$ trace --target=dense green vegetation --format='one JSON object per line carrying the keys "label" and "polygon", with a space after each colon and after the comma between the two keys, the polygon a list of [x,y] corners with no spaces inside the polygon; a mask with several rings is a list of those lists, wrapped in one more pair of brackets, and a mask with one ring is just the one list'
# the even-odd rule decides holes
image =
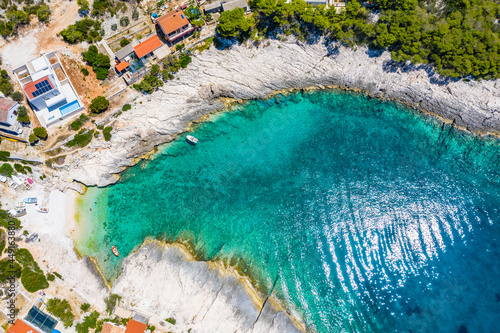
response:
{"label": "dense green vegetation", "polygon": [[21,9],[14,3],[11,1],[5,0],[1,2],[0,7],[5,10],[0,21],[0,35],[6,37],[14,35],[17,33],[18,28],[28,25],[30,22],[30,15],[36,15],[39,21],[43,23],[48,22],[51,14],[50,8],[43,2],[36,4],[31,1],[24,1],[26,6]]}
{"label": "dense green vegetation", "polygon": [[47,305],[47,311],[52,314],[60,318],[66,328],[71,327],[76,316],[72,312],[71,307],[67,300],[63,299],[63,300],[55,298],[48,300]]}
{"label": "dense green vegetation", "polygon": [[13,274],[16,278],[20,278],[22,269],[20,265],[16,262],[14,261],[12,262],[7,258],[0,261],[0,282],[2,283],[6,283],[8,278],[10,278]]}
{"label": "dense green vegetation", "polygon": [[90,118],[86,115],[82,113],[79,117],[79,118],[74,121],[70,124],[70,127],[75,131],[79,130],[89,119]]}
{"label": "dense green vegetation", "polygon": [[14,89],[7,71],[5,70],[0,70],[0,90],[4,95],[9,96],[14,92]]}
{"label": "dense green vegetation", "polygon": [[97,326],[97,321],[99,317],[99,313],[96,311],[92,311],[90,314],[85,317],[82,323],[77,323],[75,327],[76,331],[79,333],[88,333],[90,328],[95,329]]}
{"label": "dense green vegetation", "polygon": [[129,104],[124,104],[122,108],[122,111],[127,111],[131,109],[133,107]]}
{"label": "dense green vegetation", "polygon": [[37,127],[33,129],[33,133],[39,138],[44,140],[47,139],[48,135],[47,130],[45,128],[41,127]]}
{"label": "dense green vegetation", "polygon": [[106,310],[110,315],[116,305],[117,301],[120,301],[122,297],[116,294],[111,293],[109,296],[104,299],[104,301],[106,305]]}
{"label": "dense green vegetation", "polygon": [[9,161],[10,153],[9,151],[0,151],[0,161]]}
{"label": "dense green vegetation", "polygon": [[89,144],[92,140],[94,132],[94,130],[90,129],[82,129],[76,134],[75,134],[74,138],[66,143],[67,147],[71,147],[75,146],[84,147]]}
{"label": "dense green vegetation", "polygon": [[93,114],[98,114],[103,112],[106,111],[109,105],[109,101],[103,96],[98,96],[91,101],[90,108]]}
{"label": "dense green vegetation", "polygon": [[110,126],[108,126],[104,128],[102,132],[104,137],[105,141],[110,141],[111,137],[112,137],[111,132],[113,128]]}
{"label": "dense green vegetation", "polygon": [[19,219],[10,217],[10,216],[7,211],[3,210],[2,206],[0,202],[0,226],[8,230],[9,226],[14,226],[15,229],[19,229],[21,228],[21,224]]}
{"label": "dense green vegetation", "polygon": [[19,106],[17,110],[17,120],[22,123],[30,123],[30,118],[28,114],[27,109],[25,106]]}
{"label": "dense green vegetation", "polygon": [[167,318],[166,317],[165,321],[173,325],[177,324],[176,323],[176,322],[175,318],[171,317]]}
{"label": "dense green vegetation", "polygon": [[20,263],[23,268],[21,275],[21,282],[27,291],[32,293],[42,289],[48,288],[49,284],[47,281],[43,272],[35,261],[28,249],[21,248],[16,251],[15,256],[16,261]]}
{"label": "dense green vegetation", "polygon": [[286,3],[282,0],[250,0],[250,5],[255,11],[252,17],[245,17],[243,11],[238,9],[221,13],[217,30],[218,36],[224,38],[236,38],[241,42],[251,38],[257,41],[263,37],[294,34],[299,40],[314,39],[322,34],[330,41],[339,41],[348,46],[367,45],[372,48],[385,49],[390,51],[394,60],[399,62],[432,63],[439,73],[451,77],[469,77],[495,79],[500,77],[500,3],[494,0],[444,0],[440,2],[435,1],[401,0],[380,0],[371,9],[379,11],[380,17],[378,21],[371,19],[372,11],[362,5],[356,0],[349,1],[344,12],[337,13],[334,7],[326,9],[321,5],[315,8],[301,0],[294,0],[290,3]]}
{"label": "dense green vegetation", "polygon": [[8,163],[3,163],[0,167],[0,175],[5,175],[3,176],[11,177],[14,171],[14,170],[10,164]]}
{"label": "dense green vegetation", "polygon": [[133,86],[136,90],[150,94],[152,93],[159,88],[163,86],[163,81],[159,79],[156,75],[153,75],[149,74],[144,77],[140,84],[134,84]]}
{"label": "dense green vegetation", "polygon": [[96,76],[99,80],[104,80],[107,78],[111,65],[109,56],[99,52],[95,45],[91,45],[86,52],[82,52],[83,59],[91,65],[94,72],[95,72]]}
{"label": "dense green vegetation", "polygon": [[124,47],[130,44],[130,41],[126,38],[122,38],[120,41],[120,46],[123,47]]}
{"label": "dense green vegetation", "polygon": [[72,44],[81,42],[85,41],[89,42],[100,41],[102,38],[99,32],[101,29],[101,22],[97,20],[93,20],[88,18],[84,18],[84,19],[77,21],[60,32],[60,34],[66,42]]}

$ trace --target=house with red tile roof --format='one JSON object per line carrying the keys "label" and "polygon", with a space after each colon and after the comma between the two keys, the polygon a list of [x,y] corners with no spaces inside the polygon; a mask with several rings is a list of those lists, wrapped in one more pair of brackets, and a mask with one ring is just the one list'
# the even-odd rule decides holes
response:
{"label": "house with red tile roof", "polygon": [[135,55],[136,53],[137,58],[141,59],[142,58],[151,55],[156,49],[160,48],[163,44],[157,35],[154,35],[134,47]]}
{"label": "house with red tile roof", "polygon": [[143,323],[137,321],[133,319],[130,319],[127,324],[125,331],[125,333],[144,333],[146,330],[147,329],[147,325]]}
{"label": "house with red tile roof", "polygon": [[7,333],[39,333],[37,330],[32,327],[22,320],[21,319],[17,319],[14,324],[9,327],[7,331]]}
{"label": "house with red tile roof", "polygon": [[165,37],[169,42],[173,42],[190,33],[195,29],[191,24],[181,9],[176,9],[162,16],[156,20],[156,24],[159,26]]}
{"label": "house with red tile roof", "polygon": [[23,131],[22,130],[21,126],[17,121],[17,110],[19,106],[17,102],[4,98],[0,98],[0,131],[5,132],[9,134],[16,135]]}
{"label": "house with red tile roof", "polygon": [[122,327],[116,326],[108,322],[107,322],[105,323],[104,323],[101,333],[123,333],[125,330],[126,329]]}

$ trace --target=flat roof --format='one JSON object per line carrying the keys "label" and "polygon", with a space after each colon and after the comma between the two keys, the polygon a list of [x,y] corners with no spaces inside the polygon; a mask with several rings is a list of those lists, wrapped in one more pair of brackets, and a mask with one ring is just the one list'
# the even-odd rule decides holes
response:
{"label": "flat roof", "polygon": [[232,9],[241,8],[246,8],[247,6],[247,4],[245,0],[232,0],[234,1],[229,1],[222,3],[222,4],[223,11],[234,10]]}
{"label": "flat roof", "polygon": [[141,58],[155,50],[163,45],[163,44],[156,34],[143,42],[134,47],[134,50],[138,58]]}
{"label": "flat roof", "polygon": [[189,21],[181,9],[177,9],[160,17],[156,21],[161,27],[163,31],[167,35],[189,24]]}
{"label": "flat roof", "polygon": [[134,52],[134,47],[130,44],[127,45],[119,50],[115,53],[115,57],[121,61],[127,56],[132,53]]}

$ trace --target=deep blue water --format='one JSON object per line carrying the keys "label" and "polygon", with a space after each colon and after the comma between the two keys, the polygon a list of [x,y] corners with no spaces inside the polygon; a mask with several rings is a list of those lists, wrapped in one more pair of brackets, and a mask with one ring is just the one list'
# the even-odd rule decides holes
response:
{"label": "deep blue water", "polygon": [[104,189],[91,189],[80,206],[91,222],[91,234],[77,246],[81,253],[96,257],[110,281],[119,274],[121,261],[112,256],[108,246],[116,244],[122,254],[130,253],[148,237],[189,243],[201,260],[224,260],[249,275],[265,294],[272,292],[292,312],[305,320],[310,330],[322,332],[458,332],[500,332],[500,145],[497,140],[470,135],[393,103],[384,102],[361,95],[335,91],[323,91],[292,94],[249,103],[230,112],[216,114],[189,131],[201,141],[195,146],[186,144],[184,135],[164,147],[155,159],[128,170],[118,184]]}

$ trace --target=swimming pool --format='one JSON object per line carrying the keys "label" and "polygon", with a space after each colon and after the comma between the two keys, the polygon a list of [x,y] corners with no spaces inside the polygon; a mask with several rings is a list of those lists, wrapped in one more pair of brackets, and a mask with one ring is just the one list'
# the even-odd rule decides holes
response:
{"label": "swimming pool", "polygon": [[80,107],[78,100],[76,100],[74,101],[69,103],[60,108],[59,109],[61,113],[62,116],[64,116],[74,111]]}

